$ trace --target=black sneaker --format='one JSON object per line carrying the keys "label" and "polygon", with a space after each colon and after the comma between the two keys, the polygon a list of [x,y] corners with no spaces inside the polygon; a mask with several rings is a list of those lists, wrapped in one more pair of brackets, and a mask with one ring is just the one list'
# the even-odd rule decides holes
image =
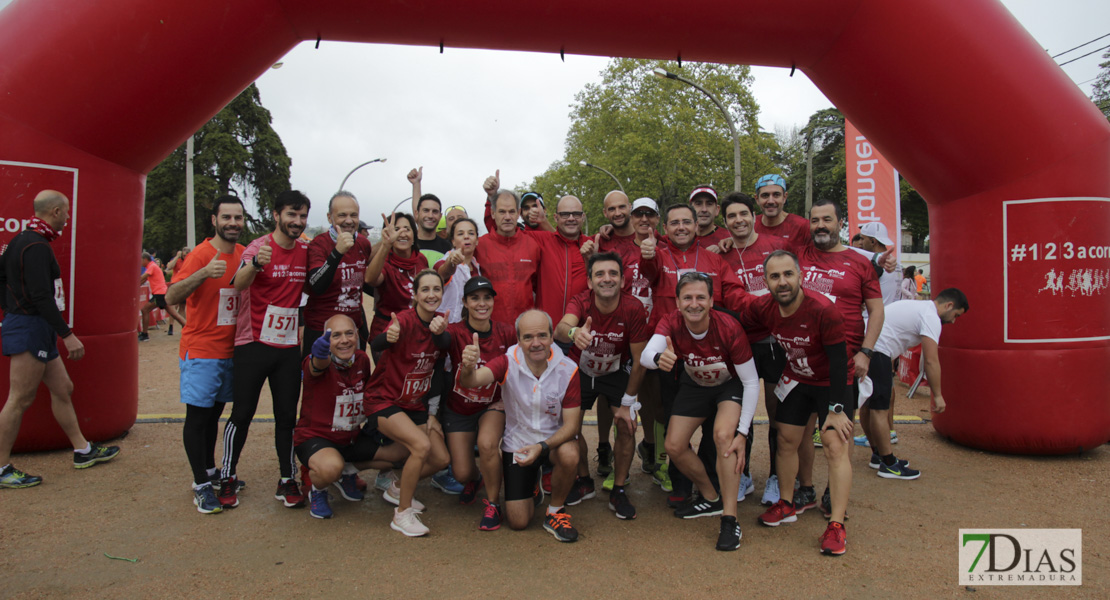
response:
{"label": "black sneaker", "polygon": [[[829,489],[826,488],[822,496],[820,506],[822,512],[825,519],[830,519],[832,511],[831,508],[831,502]],[[849,516],[846,510],[845,512],[844,519],[848,520]]]}
{"label": "black sneaker", "polygon": [[145,341],[149,341],[149,335],[145,333],[142,333],[138,334],[138,341],[142,342]]}
{"label": "black sneaker", "polygon": [[84,454],[74,451],[74,467],[78,469],[83,469],[88,468],[96,464],[109,461],[116,457],[120,453],[120,448],[116,446],[101,446],[92,442],[90,451]]}
{"label": "black sneaker", "polygon": [[631,520],[636,518],[636,510],[628,498],[623,486],[614,488],[610,494],[609,503],[609,509],[614,512],[617,518],[624,520]]}
{"label": "black sneaker", "polygon": [[698,496],[692,503],[682,508],[675,510],[674,515],[680,518],[689,519],[721,515],[723,508],[723,502],[720,497],[715,501],[709,501],[702,497]]}
{"label": "black sneaker", "polygon": [[716,545],[717,551],[734,551],[739,548],[742,535],[742,531],[735,516],[722,516],[719,536]]}
{"label": "black sneaker", "polygon": [[648,448],[642,440],[637,446],[637,453],[641,460],[641,472],[648,474],[653,474],[656,469],[656,465],[654,461],[654,451]]}
{"label": "black sneaker", "polygon": [[578,538],[578,533],[571,523],[571,516],[561,508],[557,513],[551,514],[547,514],[544,519],[544,529],[552,534],[555,538],[561,542],[575,542]]}
{"label": "black sneaker", "polygon": [[578,477],[575,482],[566,499],[565,504],[573,506],[578,504],[585,500],[596,498],[596,490],[594,480],[588,477]]}
{"label": "black sneaker", "polygon": [[173,334],[173,326],[171,323],[168,327],[167,335],[172,336]]}
{"label": "black sneaker", "polygon": [[206,483],[198,488],[194,488],[194,503],[199,513],[206,514],[212,514],[222,512],[222,506],[218,499],[211,483]]}
{"label": "black sneaker", "polygon": [[806,510],[817,506],[817,497],[813,486],[804,486],[795,491],[793,503],[796,514],[800,515]]}
{"label": "black sneaker", "polygon": [[598,445],[597,451],[598,459],[598,464],[597,471],[598,475],[604,477],[609,475],[613,469],[613,453],[612,448],[609,444]]}
{"label": "black sneaker", "polygon": [[542,503],[544,496],[540,486],[536,484],[534,491],[533,498],[534,506],[539,507]]}

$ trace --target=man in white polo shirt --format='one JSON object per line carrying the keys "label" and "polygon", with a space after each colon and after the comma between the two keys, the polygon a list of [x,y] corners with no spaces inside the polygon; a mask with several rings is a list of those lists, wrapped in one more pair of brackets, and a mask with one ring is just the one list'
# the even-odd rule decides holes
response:
{"label": "man in white polo shirt", "polygon": [[[957,288],[948,288],[939,293],[935,300],[901,301],[886,306],[884,325],[875,346],[868,373],[873,385],[873,391],[866,401],[869,408],[867,420],[861,420],[861,424],[868,435],[872,451],[869,467],[877,469],[879,477],[910,480],[920,476],[920,471],[909,468],[907,461],[899,460],[893,455],[890,440],[885,434],[892,395],[893,380],[891,358],[920,343],[925,360],[925,370],[933,396],[931,407],[934,413],[944,412],[945,406],[941,390],[941,373],[938,355],[938,347],[942,324],[953,323],[970,308],[965,294]],[[869,435],[874,430],[876,435]]]}

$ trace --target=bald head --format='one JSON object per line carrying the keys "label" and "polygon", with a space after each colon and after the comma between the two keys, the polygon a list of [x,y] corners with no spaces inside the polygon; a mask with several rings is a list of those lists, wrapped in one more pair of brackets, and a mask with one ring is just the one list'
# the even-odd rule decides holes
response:
{"label": "bald head", "polygon": [[356,325],[350,317],[337,313],[325,322],[325,330],[331,330],[331,335],[329,341],[330,352],[332,356],[344,361],[350,359],[358,348],[359,343],[358,330]]}
{"label": "bald head", "polygon": [[354,321],[348,316],[341,314],[334,315],[325,322],[325,330],[331,329],[333,332],[343,328],[356,328]]}
{"label": "bald head", "polygon": [[59,207],[63,207],[68,205],[68,198],[63,194],[54,190],[43,190],[36,195],[33,203],[35,214],[41,218],[45,215],[49,214],[52,210]]}
{"label": "bald head", "polygon": [[568,239],[572,240],[577,239],[582,229],[585,220],[582,202],[577,198],[570,195],[561,197],[556,206],[556,228],[559,233]]}
{"label": "bald head", "polygon": [[604,215],[615,229],[618,235],[624,236],[632,234],[631,211],[631,204],[627,195],[623,192],[619,190],[613,190],[606,195],[603,202],[603,207]]}

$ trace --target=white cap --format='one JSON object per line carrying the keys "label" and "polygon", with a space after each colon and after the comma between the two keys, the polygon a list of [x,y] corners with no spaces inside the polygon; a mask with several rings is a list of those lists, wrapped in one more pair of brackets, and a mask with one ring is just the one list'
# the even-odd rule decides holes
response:
{"label": "white cap", "polygon": [[864,236],[871,237],[876,239],[885,246],[889,247],[895,245],[890,238],[886,227],[881,222],[873,221],[860,226],[860,234]]}
{"label": "white cap", "polygon": [[631,210],[634,211],[640,208],[647,208],[653,211],[657,214],[659,214],[658,204],[653,199],[646,197],[641,197],[633,202]]}

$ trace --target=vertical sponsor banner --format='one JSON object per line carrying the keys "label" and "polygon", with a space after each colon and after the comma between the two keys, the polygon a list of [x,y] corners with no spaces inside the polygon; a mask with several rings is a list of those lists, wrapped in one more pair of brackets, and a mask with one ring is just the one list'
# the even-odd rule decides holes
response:
{"label": "vertical sponsor banner", "polygon": [[895,246],[895,255],[899,257],[901,250],[900,194],[898,173],[893,167],[849,121],[845,118],[845,137],[849,238],[858,233],[862,225],[871,222],[882,222]]}

